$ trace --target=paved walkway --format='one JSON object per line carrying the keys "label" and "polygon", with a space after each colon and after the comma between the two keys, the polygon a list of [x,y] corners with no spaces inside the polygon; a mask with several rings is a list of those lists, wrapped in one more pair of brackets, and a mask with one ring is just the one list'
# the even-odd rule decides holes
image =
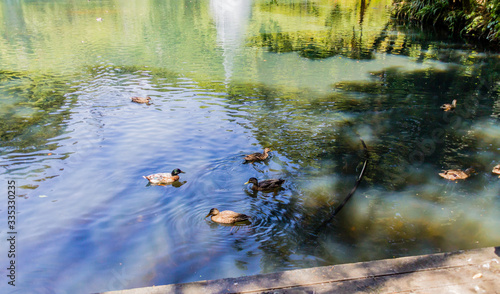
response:
{"label": "paved walkway", "polygon": [[151,287],[109,292],[106,294],[149,294],[172,293],[307,293],[416,293],[420,294],[475,293],[500,293],[500,246],[481,249],[374,261],[321,267],[242,277]]}

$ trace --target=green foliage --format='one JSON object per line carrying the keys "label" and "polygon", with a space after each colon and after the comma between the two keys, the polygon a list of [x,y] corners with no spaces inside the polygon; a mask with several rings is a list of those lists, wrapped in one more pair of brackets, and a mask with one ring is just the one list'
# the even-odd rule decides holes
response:
{"label": "green foliage", "polygon": [[[451,2],[447,0],[439,0],[435,1],[423,0],[412,1],[396,0],[394,2],[394,7],[393,14],[400,19],[407,19],[420,22],[424,24],[441,25],[449,26],[453,30],[461,23],[463,23],[465,18],[463,10],[457,10],[456,6],[465,7],[469,7],[463,1],[455,2]],[[460,2],[460,6],[456,4]]]}
{"label": "green foliage", "polygon": [[492,41],[500,41],[500,0],[492,0],[490,1],[485,1],[484,5],[480,6],[472,13],[468,15],[469,23],[464,29],[467,33],[471,34],[475,34]]}
{"label": "green foliage", "polygon": [[400,20],[409,20],[418,22],[422,24],[427,24],[446,27],[451,31],[455,33],[474,37],[478,39],[484,39],[495,42],[499,42],[500,32],[500,0],[486,0],[482,1],[470,0],[439,0],[435,1],[425,0],[395,0],[394,3],[393,15]]}

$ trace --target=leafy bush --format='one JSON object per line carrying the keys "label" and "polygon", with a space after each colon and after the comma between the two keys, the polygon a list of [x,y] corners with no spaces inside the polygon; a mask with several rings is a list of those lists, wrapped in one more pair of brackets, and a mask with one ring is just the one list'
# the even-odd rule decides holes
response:
{"label": "leafy bush", "polygon": [[430,0],[394,0],[393,16],[401,20],[406,20],[415,21],[423,24],[446,27],[451,31],[455,33],[474,37],[478,39],[485,39],[497,43],[500,39],[500,0],[438,0],[434,1]]}

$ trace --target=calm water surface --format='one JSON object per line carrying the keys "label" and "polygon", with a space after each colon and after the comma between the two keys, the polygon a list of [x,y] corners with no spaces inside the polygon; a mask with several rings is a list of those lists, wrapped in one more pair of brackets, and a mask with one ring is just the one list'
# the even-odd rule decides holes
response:
{"label": "calm water surface", "polygon": [[[500,160],[499,55],[441,36],[423,34],[389,22],[390,1],[253,1],[249,0],[173,1],[5,1],[0,4],[0,121],[1,191],[7,191],[7,180],[17,181],[17,263],[16,288],[6,285],[7,243],[2,241],[0,263],[1,293],[84,293],[248,275],[319,266],[500,245],[500,179],[490,171]],[[351,201],[327,227],[316,230],[353,187],[365,157],[359,137],[367,142],[370,160],[364,180]],[[233,227],[214,224],[204,217],[212,207],[251,214],[252,225]],[[243,184],[251,177],[265,179],[281,177],[286,180],[283,189],[274,193],[255,193]],[[178,185],[149,186],[143,175],[176,169],[185,170]],[[478,173],[464,182],[448,182],[437,175],[443,169],[472,167]],[[271,147],[273,157],[261,163],[243,164],[242,155]],[[151,96],[152,106],[130,103],[131,96]],[[456,112],[442,112],[439,105],[458,99]],[[6,196],[0,212],[7,219]],[[4,238],[8,233],[5,222],[1,228]]]}

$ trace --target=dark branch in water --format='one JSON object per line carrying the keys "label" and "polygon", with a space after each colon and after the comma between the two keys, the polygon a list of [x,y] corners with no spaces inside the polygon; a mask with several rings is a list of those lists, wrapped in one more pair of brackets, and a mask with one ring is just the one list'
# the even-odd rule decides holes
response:
{"label": "dark branch in water", "polygon": [[[365,172],[367,166],[368,160],[368,158],[364,161],[363,167],[357,180],[354,186],[347,196],[345,197],[343,201],[333,212],[327,220],[326,220],[317,228],[316,233],[326,226],[329,222],[330,223],[333,219],[347,203],[354,194],[356,190],[361,182]],[[365,154],[366,157],[369,157],[367,147],[364,141],[360,138],[364,148]]]}

